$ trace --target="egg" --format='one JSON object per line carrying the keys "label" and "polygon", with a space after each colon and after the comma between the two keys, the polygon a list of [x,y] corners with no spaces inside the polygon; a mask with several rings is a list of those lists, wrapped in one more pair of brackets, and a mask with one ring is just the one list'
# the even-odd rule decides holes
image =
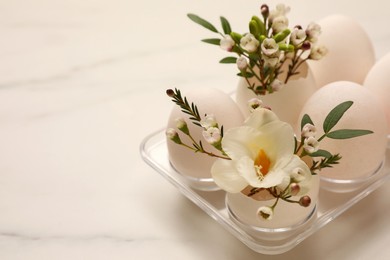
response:
{"label": "egg", "polygon": [[[299,74],[290,78],[290,80],[278,91],[265,95],[257,96],[252,90],[248,89],[246,80],[240,77],[236,92],[236,101],[242,112],[247,117],[250,113],[248,102],[249,100],[256,97],[263,101],[264,105],[271,108],[272,111],[276,113],[280,120],[284,121],[291,124],[295,123],[304,104],[307,100],[316,90],[317,86],[312,73],[305,62],[298,70]],[[249,83],[253,84],[256,79],[251,78]],[[282,79],[284,78],[282,73]]]}
{"label": "egg", "polygon": [[311,68],[315,79],[319,87],[321,87],[329,83],[337,81],[351,81],[357,83],[362,84],[368,72],[375,63],[375,55],[372,43],[367,34],[358,22],[351,18],[341,15],[332,15],[318,21],[322,32],[318,39],[318,44],[323,45],[328,49],[328,53],[319,61],[313,60],[308,60],[310,68]]}
{"label": "egg", "polygon": [[369,72],[364,82],[364,86],[373,92],[380,100],[387,117],[388,129],[390,135],[390,53],[388,53],[377,62],[372,68]]}
{"label": "egg", "polygon": [[[224,132],[232,127],[238,126],[243,124],[244,118],[239,108],[229,95],[219,90],[212,88],[198,88],[187,91],[181,93],[182,97],[186,97],[190,105],[192,103],[198,107],[200,117],[204,118],[205,114],[210,115],[214,115],[220,127],[223,126]],[[196,186],[196,182],[212,182],[210,169],[216,158],[199,152],[196,153],[192,150],[177,144],[171,140],[167,140],[167,145],[170,163],[176,171],[192,180]],[[182,112],[180,107],[175,105],[170,114],[168,121],[167,128],[171,128],[176,129],[183,143],[193,148],[192,139],[176,128],[176,118],[183,118],[186,122],[193,138],[197,142],[201,141],[205,150],[221,156],[221,152],[206,142],[202,134],[203,128],[193,124],[189,118],[190,116]]]}
{"label": "egg", "polygon": [[346,101],[354,101],[353,105],[348,109],[340,120],[332,130],[343,129],[362,129],[374,131],[374,133],[349,139],[336,139],[324,138],[320,143],[320,148],[328,151],[333,154],[339,153],[342,157],[340,163],[331,168],[323,168],[320,172],[321,176],[337,180],[352,180],[368,178],[377,170],[384,158],[387,144],[387,126],[385,114],[376,96],[366,88],[359,84],[346,81],[337,81],[329,84],[318,90],[305,104],[301,113],[300,118],[305,114],[309,115],[317,129],[316,139],[323,135],[323,122],[330,111],[339,104]]}

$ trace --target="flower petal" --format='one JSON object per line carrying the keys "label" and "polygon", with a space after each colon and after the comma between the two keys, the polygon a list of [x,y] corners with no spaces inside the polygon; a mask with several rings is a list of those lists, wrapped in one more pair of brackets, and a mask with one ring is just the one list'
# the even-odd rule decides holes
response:
{"label": "flower petal", "polygon": [[279,121],[279,119],[275,113],[268,109],[264,108],[259,108],[255,110],[254,110],[250,116],[245,122],[245,126],[250,126],[256,129],[260,129],[263,126],[271,122],[275,121]]}
{"label": "flower petal", "polygon": [[256,143],[262,145],[257,149],[263,149],[271,160],[277,163],[276,167],[283,167],[282,163],[286,163],[280,158],[286,157],[290,158],[294,153],[294,149],[295,145],[294,140],[294,133],[292,127],[288,124],[284,122],[280,121],[273,121],[262,127],[261,131],[261,135],[258,135]]}
{"label": "flower petal", "polygon": [[222,146],[225,153],[233,160],[237,160],[244,156],[252,157],[255,151],[252,151],[251,148],[256,139],[259,134],[256,130],[250,127],[244,126],[232,128],[227,131],[224,135],[222,142]]}
{"label": "flower petal", "polygon": [[212,176],[216,184],[225,191],[233,193],[237,193],[244,189],[248,185],[244,178],[242,178],[236,170],[235,164],[233,161],[221,159],[217,159],[212,166],[211,171]]}

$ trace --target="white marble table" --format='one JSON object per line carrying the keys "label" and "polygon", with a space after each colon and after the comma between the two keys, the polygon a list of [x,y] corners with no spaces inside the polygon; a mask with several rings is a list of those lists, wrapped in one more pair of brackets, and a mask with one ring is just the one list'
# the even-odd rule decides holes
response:
{"label": "white marble table", "polygon": [[[237,240],[141,160],[139,152],[140,142],[146,135],[164,126],[172,104],[163,93],[167,87],[215,87],[230,91],[236,87],[235,68],[216,63],[222,54],[211,47],[199,42],[200,38],[209,36],[206,31],[186,19],[186,13],[193,12],[216,21],[219,14],[228,17],[237,28],[246,28],[246,19],[256,11],[261,1],[228,1],[220,0],[205,2],[183,0],[149,1],[115,0],[77,1],[42,0],[30,1],[14,0],[0,2],[0,166],[0,259],[248,259],[390,259],[390,182],[385,185],[288,253],[276,256],[266,256],[255,253]],[[291,20],[307,23],[337,12],[357,18],[373,40],[377,59],[390,51],[390,3],[382,0],[364,1],[305,1],[304,5],[291,0],[284,2],[292,7]],[[267,1],[271,6],[279,1]]]}

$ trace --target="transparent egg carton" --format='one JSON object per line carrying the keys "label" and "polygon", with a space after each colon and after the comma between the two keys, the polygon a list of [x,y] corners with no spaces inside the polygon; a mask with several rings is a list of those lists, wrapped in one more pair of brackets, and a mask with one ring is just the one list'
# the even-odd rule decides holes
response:
{"label": "transparent egg carton", "polygon": [[[336,181],[332,183],[328,180],[324,180],[325,188],[321,188],[318,202],[316,206],[316,210],[310,218],[310,220],[299,228],[292,230],[286,230],[290,233],[284,233],[285,229],[263,230],[264,236],[260,233],[254,234],[231,218],[225,203],[226,192],[219,190],[217,191],[209,179],[202,181],[194,180],[187,178],[176,171],[171,165],[169,161],[165,135],[165,130],[160,130],[146,137],[143,141],[140,148],[141,156],[148,164],[168,181],[180,190],[180,192],[203,210],[239,240],[253,250],[259,253],[272,255],[273,254],[280,254],[290,250],[330,222],[385,183],[390,177],[390,149],[389,144],[386,153],[385,158],[382,163],[372,175],[364,180],[350,181]],[[265,239],[268,237],[267,232],[273,232],[271,237],[275,238],[275,232],[280,232],[280,239]],[[344,185],[345,190],[337,188]],[[197,189],[192,188],[196,185],[198,185]]]}

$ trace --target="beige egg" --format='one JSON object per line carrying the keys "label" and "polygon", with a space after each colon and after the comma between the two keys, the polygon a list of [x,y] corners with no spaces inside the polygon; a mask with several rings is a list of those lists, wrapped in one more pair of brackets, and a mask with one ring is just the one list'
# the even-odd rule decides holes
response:
{"label": "beige egg", "polygon": [[[182,91],[182,96],[188,99],[189,104],[194,103],[198,109],[200,115],[203,119],[205,114],[214,115],[219,125],[223,126],[224,132],[232,127],[242,125],[244,121],[244,117],[236,104],[229,95],[219,90],[211,88],[200,88],[187,91]],[[190,178],[194,181],[210,181],[211,177],[210,169],[216,158],[202,153],[197,153],[187,148],[177,144],[170,140],[167,140],[168,151],[171,164],[179,173]],[[189,118],[190,116],[182,112],[180,107],[175,105],[170,114],[167,127],[176,129],[183,143],[193,147],[191,139],[176,128],[176,119],[181,118],[185,119],[191,134],[196,142],[201,141],[205,150],[214,154],[221,155],[221,153],[211,145],[207,143],[202,134],[203,128],[193,124]]]}
{"label": "beige egg", "polygon": [[372,43],[367,34],[358,22],[352,18],[340,15],[331,15],[317,22],[321,26],[322,32],[318,39],[318,44],[326,46],[328,52],[325,57],[318,61],[312,60],[308,61],[313,73],[315,79],[319,87],[321,87],[329,83],[337,81],[350,81],[362,84],[368,72],[375,63],[375,55]]}
{"label": "beige egg", "polygon": [[[305,62],[303,65],[298,71],[303,74],[291,78],[284,86],[283,88],[278,91],[271,94],[256,96],[252,90],[248,89],[246,80],[240,77],[236,92],[236,102],[245,116],[249,116],[250,112],[248,104],[249,100],[256,97],[262,100],[265,106],[269,107],[278,115],[279,119],[293,125],[297,120],[300,112],[304,104],[311,95],[318,89],[312,73]],[[249,83],[253,84],[256,79],[251,78]]]}
{"label": "beige egg", "polygon": [[379,103],[377,97],[366,88],[356,83],[345,81],[339,81],[327,85],[317,91],[307,102],[302,110],[300,118],[305,114],[309,115],[317,129],[316,139],[323,135],[323,122],[330,111],[339,104],[346,101],[354,101],[353,105],[347,110],[342,118],[332,130],[343,129],[363,129],[372,131],[375,133],[367,135],[349,139],[340,140],[325,138],[320,142],[320,148],[328,151],[334,154],[340,153],[342,157],[340,163],[331,168],[323,168],[320,173],[322,176],[339,180],[352,180],[360,178],[365,178],[373,174],[380,165],[384,158],[387,144],[387,127],[386,118],[382,108]]}
{"label": "beige egg", "polygon": [[369,72],[364,82],[364,86],[370,90],[379,98],[387,116],[387,120],[389,131],[388,133],[390,134],[390,52],[388,54],[381,58],[372,68]]}

